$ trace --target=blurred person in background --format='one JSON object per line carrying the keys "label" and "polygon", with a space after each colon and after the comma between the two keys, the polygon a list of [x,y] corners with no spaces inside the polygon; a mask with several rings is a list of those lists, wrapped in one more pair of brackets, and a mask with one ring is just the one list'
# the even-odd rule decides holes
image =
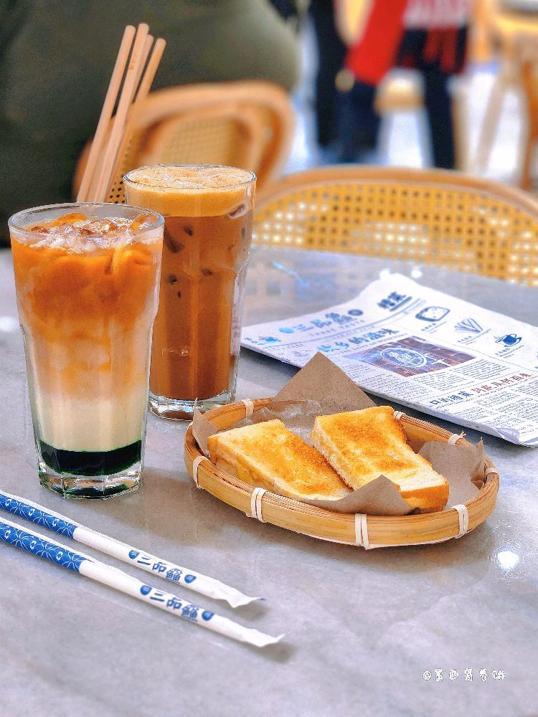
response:
{"label": "blurred person in background", "polygon": [[334,0],[311,0],[309,9],[316,40],[318,57],[315,84],[314,105],[316,125],[316,139],[320,149],[325,150],[332,147],[339,135],[338,118],[339,92],[336,85],[337,74],[341,71],[347,52],[347,45],[342,36],[345,30],[345,22],[338,23],[340,17],[338,10],[345,10],[340,2],[335,6]]}
{"label": "blurred person in background", "polygon": [[164,37],[168,42],[153,89],[179,84],[254,79],[273,81],[289,91],[296,83],[299,71],[299,50],[296,36],[267,0],[91,0],[0,0],[0,239],[7,241],[6,219],[15,211],[36,205],[70,201],[73,176],[77,160],[87,140],[93,136],[125,25],[147,22],[153,35]]}
{"label": "blurred person in background", "polygon": [[395,66],[415,69],[422,74],[424,89],[424,102],[430,134],[433,162],[436,167],[453,169],[455,165],[455,144],[449,81],[452,76],[463,72],[466,63],[469,19],[472,0],[368,0],[335,0],[336,4],[361,3],[364,7],[357,39],[350,45],[344,64],[354,80],[352,87],[342,98],[339,131],[339,162],[359,162],[364,153],[376,147],[381,119],[375,109],[375,98],[378,85],[388,72]]}

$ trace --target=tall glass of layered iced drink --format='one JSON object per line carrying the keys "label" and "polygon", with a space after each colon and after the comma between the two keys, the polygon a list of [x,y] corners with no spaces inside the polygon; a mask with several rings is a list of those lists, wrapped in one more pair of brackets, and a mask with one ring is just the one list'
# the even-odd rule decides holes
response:
{"label": "tall glass of layered iced drink", "polygon": [[166,418],[191,418],[195,405],[202,409],[230,401],[234,399],[240,341],[242,299],[251,235],[252,209],[256,177],[250,172],[232,167],[213,165],[155,165],[132,170],[124,179],[126,195],[130,204],[158,211],[165,216],[165,225],[159,307],[154,327],[150,379],[150,407],[153,412]]}
{"label": "tall glass of layered iced drink", "polygon": [[157,305],[164,219],[160,215],[126,206],[107,204],[66,204],[29,209],[13,216],[9,220],[20,322],[24,337],[30,400],[41,483],[67,497],[104,497],[137,489],[141,472],[148,390],[150,341]]}

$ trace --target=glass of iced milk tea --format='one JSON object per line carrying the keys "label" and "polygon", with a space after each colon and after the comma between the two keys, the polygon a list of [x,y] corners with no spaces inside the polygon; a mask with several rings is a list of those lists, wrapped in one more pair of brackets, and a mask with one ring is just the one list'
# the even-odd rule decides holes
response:
{"label": "glass of iced milk tea", "polygon": [[24,336],[30,399],[41,484],[68,497],[103,498],[137,488],[142,464],[148,385],[151,332],[157,308],[163,229],[163,219],[159,214],[122,205],[81,203],[49,206],[26,210],[12,216],[9,220],[20,322]]}
{"label": "glass of iced milk tea", "polygon": [[153,412],[166,418],[192,418],[195,405],[202,409],[228,402],[234,399],[240,341],[242,298],[251,236],[252,209],[255,187],[255,174],[241,169],[217,165],[154,165],[133,170],[124,177],[126,196],[130,204],[158,211],[165,216],[165,225],[159,307],[153,334],[150,386],[150,407]]}

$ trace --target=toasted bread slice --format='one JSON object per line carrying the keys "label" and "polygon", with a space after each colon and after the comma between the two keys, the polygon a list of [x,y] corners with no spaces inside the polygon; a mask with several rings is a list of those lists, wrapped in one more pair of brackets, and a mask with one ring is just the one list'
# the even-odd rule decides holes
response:
{"label": "toasted bread slice", "polygon": [[397,485],[402,496],[412,507],[427,511],[441,510],[447,502],[449,489],[447,480],[435,471],[427,460],[416,454],[407,443],[405,433],[391,407],[381,406],[354,411],[317,417],[312,434],[313,443],[338,473],[344,482],[352,489],[360,488],[382,474]]}
{"label": "toasted bread slice", "polygon": [[249,484],[262,487],[287,497],[305,499],[338,499],[346,496],[350,491],[320,453],[286,428],[282,421],[276,419],[218,433],[211,436],[208,441],[211,459],[215,464]]}

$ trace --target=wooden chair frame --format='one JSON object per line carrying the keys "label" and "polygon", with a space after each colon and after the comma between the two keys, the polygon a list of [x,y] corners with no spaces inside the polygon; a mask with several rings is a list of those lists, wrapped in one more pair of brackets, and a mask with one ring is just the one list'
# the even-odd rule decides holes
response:
{"label": "wooden chair frame", "polygon": [[473,164],[475,171],[482,173],[486,171],[491,154],[500,119],[503,102],[507,93],[513,89],[521,95],[521,112],[525,125],[518,153],[518,183],[521,188],[529,190],[532,186],[532,171],[538,139],[538,21],[536,16],[510,12],[498,7],[494,0],[482,0],[485,8],[484,16],[490,36],[495,39],[499,47],[499,70],[490,92],[485,111]]}

